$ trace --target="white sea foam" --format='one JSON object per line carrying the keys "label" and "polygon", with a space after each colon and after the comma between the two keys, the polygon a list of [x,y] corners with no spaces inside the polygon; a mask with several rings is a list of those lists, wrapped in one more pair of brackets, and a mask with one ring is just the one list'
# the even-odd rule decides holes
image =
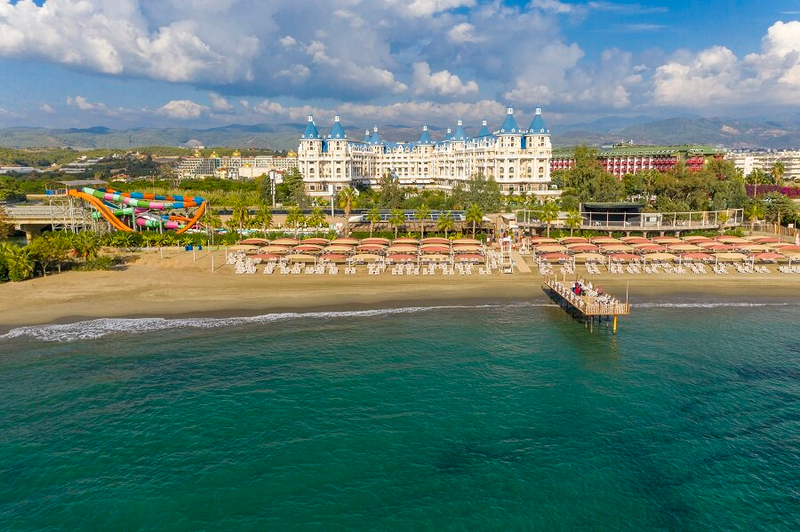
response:
{"label": "white sea foam", "polygon": [[645,303],[636,303],[632,305],[636,308],[724,308],[729,307],[733,308],[742,307],[748,308],[753,307],[789,306],[789,303],[758,303],[736,302],[649,302]]}
{"label": "white sea foam", "polygon": [[95,339],[118,333],[138,334],[171,329],[206,329],[254,324],[266,324],[281,321],[303,319],[317,320],[339,318],[358,318],[398,314],[408,314],[441,310],[458,309],[534,307],[555,305],[544,303],[517,303],[515,304],[492,304],[468,306],[452,305],[421,307],[407,307],[354,311],[309,312],[301,313],[291,312],[266,314],[246,317],[216,318],[104,318],[64,324],[19,327],[11,330],[6,335],[0,335],[0,340],[28,337],[36,340],[50,342],[65,342]]}

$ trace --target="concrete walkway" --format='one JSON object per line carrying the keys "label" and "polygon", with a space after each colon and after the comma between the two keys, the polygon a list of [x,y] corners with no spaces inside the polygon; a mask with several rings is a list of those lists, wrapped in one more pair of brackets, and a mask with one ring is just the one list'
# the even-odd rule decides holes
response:
{"label": "concrete walkway", "polygon": [[521,254],[515,250],[511,250],[511,257],[520,273],[531,273],[531,269],[525,261]]}

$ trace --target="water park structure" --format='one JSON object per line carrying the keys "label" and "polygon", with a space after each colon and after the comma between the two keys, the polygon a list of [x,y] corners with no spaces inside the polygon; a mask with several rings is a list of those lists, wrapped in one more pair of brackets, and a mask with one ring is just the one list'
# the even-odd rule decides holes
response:
{"label": "water park structure", "polygon": [[198,228],[200,219],[205,212],[207,205],[204,198],[160,195],[137,192],[122,192],[107,188],[105,182],[97,180],[60,181],[65,188],[48,188],[46,195],[54,218],[60,218],[59,225],[67,229],[75,230],[89,226],[99,229],[98,224],[106,221],[110,229],[126,232],[148,229],[153,230],[172,230],[179,234]]}

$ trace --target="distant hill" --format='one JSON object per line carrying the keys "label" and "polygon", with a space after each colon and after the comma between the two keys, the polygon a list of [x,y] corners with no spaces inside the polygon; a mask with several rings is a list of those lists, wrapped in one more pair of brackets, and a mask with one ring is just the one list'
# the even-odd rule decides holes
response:
{"label": "distant hill", "polygon": [[[610,116],[587,123],[563,125],[551,124],[554,146],[572,146],[577,144],[600,145],[632,141],[636,144],[696,144],[719,145],[734,148],[800,148],[800,121],[785,123],[771,121],[689,118],[657,119],[645,116],[627,118]],[[206,129],[174,128],[141,128],[118,130],[101,127],[78,129],[56,129],[21,127],[0,129],[0,147],[34,148],[39,147],[70,147],[76,149],[114,148],[128,149],[146,146],[191,146],[257,148],[279,150],[295,150],[305,124],[287,123],[279,124],[230,125]],[[421,133],[419,126],[391,125],[379,127],[380,138],[390,141],[416,141]],[[360,140],[364,138],[365,127],[345,126],[349,138]],[[428,126],[433,138],[443,138],[445,127]],[[477,133],[477,127],[468,127],[468,133]]]}

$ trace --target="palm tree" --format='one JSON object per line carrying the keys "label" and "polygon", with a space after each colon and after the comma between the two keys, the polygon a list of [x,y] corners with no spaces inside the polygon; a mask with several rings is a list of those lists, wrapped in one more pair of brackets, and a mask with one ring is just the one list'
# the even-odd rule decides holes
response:
{"label": "palm tree", "polygon": [[269,205],[263,201],[258,204],[258,209],[254,221],[262,230],[265,237],[265,239],[267,235],[267,231],[272,224],[273,220],[273,214]]}
{"label": "palm tree", "polygon": [[7,243],[0,243],[0,254],[1,260],[6,266],[10,280],[16,282],[24,281],[33,275],[35,263],[29,250],[13,244]]}
{"label": "palm tree", "polygon": [[765,181],[766,175],[761,169],[754,169],[748,176],[747,180],[754,185],[754,190],[753,197],[757,198],[758,185]]}
{"label": "palm tree", "polygon": [[558,207],[553,200],[547,200],[541,209],[539,216],[540,220],[546,224],[546,234],[549,239],[550,233],[551,224],[558,219]]}
{"label": "palm tree", "polygon": [[439,231],[443,231],[446,239],[448,236],[448,232],[454,229],[454,218],[451,212],[447,212],[442,214],[441,214],[437,222],[437,226]]}
{"label": "palm tree", "polygon": [[218,211],[207,207],[205,212],[202,218],[203,222],[209,227],[213,229],[217,229],[221,228],[223,224],[219,215]]}
{"label": "palm tree", "polygon": [[476,230],[476,226],[478,223],[482,223],[483,219],[484,213],[480,205],[476,203],[472,203],[469,207],[466,213],[466,221],[472,223],[472,238],[475,239]]}
{"label": "palm tree", "polygon": [[570,229],[570,236],[573,236],[573,232],[581,226],[583,219],[580,213],[576,210],[572,210],[568,212],[567,217],[565,221],[565,225]]}
{"label": "palm tree", "polygon": [[421,238],[424,238],[425,228],[425,221],[430,217],[431,211],[423,202],[415,212],[415,218],[419,220],[421,232]]}
{"label": "palm tree", "polygon": [[370,237],[374,236],[373,235],[374,224],[380,222],[382,218],[380,211],[377,207],[373,207],[368,211],[366,218],[370,223]]}
{"label": "palm tree", "polygon": [[101,247],[100,237],[95,233],[87,231],[84,231],[74,236],[72,243],[73,247],[78,255],[85,260],[93,258],[97,256]]}
{"label": "palm tree", "polygon": [[235,199],[233,204],[231,217],[230,221],[230,225],[234,228],[238,227],[239,233],[243,232],[244,227],[248,226],[250,222],[250,215],[247,197],[243,194],[239,194]]}
{"label": "palm tree", "polygon": [[315,229],[322,227],[328,224],[324,213],[320,207],[316,207],[312,212],[306,219],[306,225]]}
{"label": "palm tree", "polygon": [[353,208],[356,206],[358,197],[358,191],[350,186],[342,189],[337,196],[337,206],[345,211],[345,222],[344,233],[346,237],[349,233],[349,218]]}
{"label": "palm tree", "polygon": [[302,212],[299,207],[293,207],[288,210],[285,225],[291,228],[295,228],[295,236],[297,236],[299,232],[300,227],[306,223],[306,217]]}
{"label": "palm tree", "polygon": [[747,217],[750,222],[750,232],[752,233],[754,230],[754,226],[757,220],[764,217],[764,208],[762,202],[755,200],[746,206],[744,213]]}
{"label": "palm tree", "polygon": [[394,227],[394,238],[397,239],[399,227],[403,225],[405,221],[405,216],[403,211],[399,209],[392,210],[388,221],[389,221],[390,225]]}
{"label": "palm tree", "polygon": [[771,170],[771,174],[773,178],[774,185],[781,185],[783,176],[785,173],[785,165],[782,161],[778,161],[774,163],[774,164]]}

